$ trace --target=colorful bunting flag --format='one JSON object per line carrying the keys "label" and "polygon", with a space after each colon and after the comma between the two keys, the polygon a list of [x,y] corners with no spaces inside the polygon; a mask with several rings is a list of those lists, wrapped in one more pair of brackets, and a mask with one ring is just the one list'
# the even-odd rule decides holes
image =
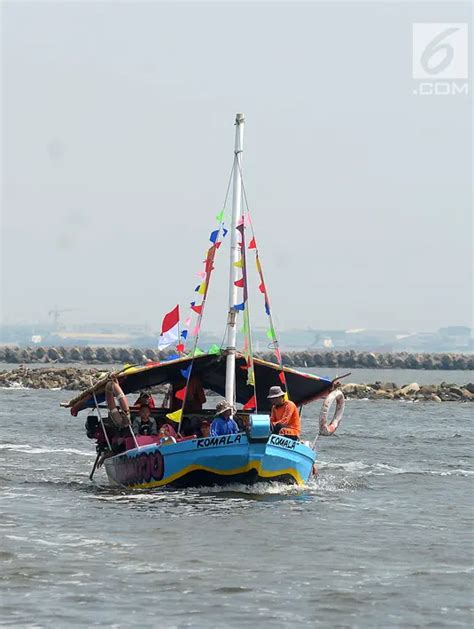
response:
{"label": "colorful bunting flag", "polygon": [[245,309],[245,302],[240,303],[242,304],[238,304],[234,305],[234,309],[240,311],[246,310]]}
{"label": "colorful bunting flag", "polygon": [[210,239],[209,239],[214,245],[216,242],[219,234],[219,230],[214,230],[210,235]]}
{"label": "colorful bunting flag", "polygon": [[180,343],[176,346],[176,350],[180,353],[183,353],[185,348],[184,344]]}
{"label": "colorful bunting flag", "polygon": [[184,401],[185,396],[186,392],[186,386],[181,389],[175,392],[175,397],[180,400],[183,401]]}
{"label": "colorful bunting flag", "polygon": [[243,263],[242,259],[234,263],[234,267],[241,268],[243,268]]}
{"label": "colorful bunting flag", "polygon": [[220,354],[221,350],[219,346],[216,344],[212,344],[208,351],[208,354],[212,355],[216,354]]}
{"label": "colorful bunting flag", "polygon": [[178,423],[180,423],[183,411],[183,409],[179,409],[179,410],[167,414],[166,417],[172,421]]}
{"label": "colorful bunting flag", "polygon": [[161,350],[178,341],[179,335],[179,304],[174,309],[166,314],[163,319],[161,333],[158,344],[158,349]]}
{"label": "colorful bunting flag", "polygon": [[266,292],[266,288],[264,282],[262,281],[259,286],[259,289],[262,294],[265,294]]}
{"label": "colorful bunting flag", "polygon": [[276,340],[276,336],[275,332],[273,328],[270,328],[267,332],[266,334],[269,339],[273,341]]}
{"label": "colorful bunting flag", "polygon": [[202,304],[198,305],[195,304],[195,302],[191,302],[191,310],[192,310],[198,314],[201,314],[202,310]]}
{"label": "colorful bunting flag", "polygon": [[265,310],[267,315],[269,316],[270,314],[270,308],[268,302],[269,301],[265,301]]}
{"label": "colorful bunting flag", "polygon": [[285,375],[283,371],[282,370],[279,374],[279,379],[281,383],[285,385],[286,384],[286,380]]}
{"label": "colorful bunting flag", "polygon": [[251,368],[249,368],[248,371],[247,384],[250,386],[255,386],[255,378],[254,371],[253,367]]}
{"label": "colorful bunting flag", "polygon": [[174,354],[171,354],[162,359],[162,362],[166,362],[179,359],[181,355],[177,354],[173,353]]}
{"label": "colorful bunting flag", "polygon": [[228,232],[229,231],[225,228],[223,228],[223,238],[225,238]]}
{"label": "colorful bunting flag", "polygon": [[256,402],[256,396],[254,395],[244,404],[243,409],[244,410],[251,410],[255,409],[257,405]]}
{"label": "colorful bunting flag", "polygon": [[224,209],[223,209],[216,215],[216,219],[218,222],[222,222],[224,218],[225,211],[225,207]]}
{"label": "colorful bunting flag", "polygon": [[188,368],[184,370],[180,370],[183,377],[183,378],[188,379],[189,375],[191,372],[191,366],[188,367]]}
{"label": "colorful bunting flag", "polygon": [[234,284],[236,287],[243,288],[244,286],[244,278],[242,278],[234,282]]}
{"label": "colorful bunting flag", "polygon": [[248,246],[248,249],[256,249],[256,243],[255,238],[252,238]]}
{"label": "colorful bunting flag", "polygon": [[185,341],[187,338],[188,334],[188,330],[184,330],[181,332],[181,336]]}

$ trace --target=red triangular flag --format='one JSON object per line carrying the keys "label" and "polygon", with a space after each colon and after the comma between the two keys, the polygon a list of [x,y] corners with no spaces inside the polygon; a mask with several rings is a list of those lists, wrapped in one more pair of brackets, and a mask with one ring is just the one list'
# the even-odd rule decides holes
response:
{"label": "red triangular flag", "polygon": [[244,405],[243,408],[243,410],[248,410],[255,409],[257,405],[256,404],[256,398],[254,394]]}
{"label": "red triangular flag", "polygon": [[264,282],[262,281],[260,285],[259,284],[259,289],[261,293],[265,294],[266,290]]}
{"label": "red triangular flag", "polygon": [[202,308],[202,304],[200,305],[191,305],[191,310],[192,310],[198,314],[201,314]]}
{"label": "red triangular flag", "polygon": [[244,278],[242,278],[234,282],[235,286],[241,288],[245,287],[244,286]]}
{"label": "red triangular flag", "polygon": [[284,372],[282,370],[279,374],[279,378],[281,383],[284,384],[286,383],[285,376]]}
{"label": "red triangular flag", "polygon": [[181,389],[177,391],[176,390],[175,397],[178,399],[183,401],[185,397],[186,391],[186,387],[185,387]]}
{"label": "red triangular flag", "polygon": [[180,353],[183,353],[185,348],[184,344],[181,343],[176,346],[176,350]]}
{"label": "red triangular flag", "polygon": [[252,238],[248,246],[248,249],[256,249],[256,243],[255,238]]}

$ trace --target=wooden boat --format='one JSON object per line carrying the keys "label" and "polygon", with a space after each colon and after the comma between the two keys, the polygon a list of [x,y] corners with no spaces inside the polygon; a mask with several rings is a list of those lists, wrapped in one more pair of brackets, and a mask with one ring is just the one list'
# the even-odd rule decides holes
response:
{"label": "wooden boat", "polygon": [[[321,418],[320,434],[333,433],[342,418],[343,398],[339,390],[335,391],[336,381],[297,371],[283,366],[255,236],[247,242],[246,233],[251,225],[249,212],[242,214],[242,155],[244,116],[237,113],[234,152],[232,218],[229,228],[225,228],[224,209],[217,217],[219,227],[211,232],[209,248],[196,292],[202,299],[200,304],[192,301],[191,309],[198,317],[191,336],[189,317],[177,339],[177,355],[161,362],[138,366],[127,366],[114,374],[124,393],[131,394],[169,383],[176,392],[177,382],[185,382],[180,392],[181,407],[174,411],[169,408],[152,408],[152,415],[159,422],[177,422],[178,439],[164,439],[154,435],[135,435],[130,427],[118,430],[102,408],[105,396],[106,377],[63,405],[75,416],[81,411],[94,408],[96,413],[89,416],[86,425],[88,436],[98,439],[96,464],[103,462],[109,481],[114,485],[137,489],[146,489],[167,486],[189,486],[276,481],[304,485],[313,473],[316,458],[315,443],[305,442],[272,432],[269,415],[271,408],[267,397],[270,386],[282,386],[290,400],[300,408],[322,396],[331,402],[334,396],[338,403],[337,414],[328,426],[326,419],[328,403]],[[213,347],[206,353],[198,350],[198,339],[217,252],[225,237],[230,232],[229,306],[225,348]],[[276,358],[275,364],[253,357],[247,288],[247,257],[251,249],[254,253],[266,313],[269,319],[268,337]],[[213,419],[214,410],[192,409],[189,391],[192,379],[198,380],[203,389],[209,390],[242,407],[233,415],[240,429],[236,434],[199,437],[199,427],[204,418]],[[242,353],[236,350],[238,315],[243,318],[244,346]],[[191,351],[187,351],[185,346],[190,337],[194,338]]]}

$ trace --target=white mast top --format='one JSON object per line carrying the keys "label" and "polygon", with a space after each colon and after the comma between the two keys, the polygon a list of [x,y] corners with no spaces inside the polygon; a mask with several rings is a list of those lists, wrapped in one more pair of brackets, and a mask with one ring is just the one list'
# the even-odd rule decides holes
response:
{"label": "white mast top", "polygon": [[241,175],[244,125],[244,117],[243,113],[237,113],[235,124],[235,137],[233,183],[233,192],[231,234],[231,247],[229,281],[229,307],[227,329],[227,346],[225,399],[235,405],[235,363],[237,328],[236,324],[237,312],[234,307],[238,299],[238,288],[234,283],[239,279],[240,269],[234,265],[241,257],[238,234],[236,227],[241,217],[242,195],[242,184]]}

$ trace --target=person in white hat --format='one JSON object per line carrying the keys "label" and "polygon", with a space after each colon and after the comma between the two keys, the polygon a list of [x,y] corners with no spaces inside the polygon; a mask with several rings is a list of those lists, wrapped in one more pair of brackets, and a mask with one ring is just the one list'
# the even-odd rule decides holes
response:
{"label": "person in white hat", "polygon": [[267,398],[272,403],[272,408],[270,420],[272,428],[272,432],[283,435],[291,439],[296,440],[299,438],[301,430],[301,419],[297,408],[294,403],[287,399],[286,393],[282,390],[280,386],[271,386]]}
{"label": "person in white hat", "polygon": [[220,436],[239,433],[239,428],[233,417],[235,410],[232,404],[226,400],[224,400],[216,404],[216,414],[211,426],[211,436]]}

